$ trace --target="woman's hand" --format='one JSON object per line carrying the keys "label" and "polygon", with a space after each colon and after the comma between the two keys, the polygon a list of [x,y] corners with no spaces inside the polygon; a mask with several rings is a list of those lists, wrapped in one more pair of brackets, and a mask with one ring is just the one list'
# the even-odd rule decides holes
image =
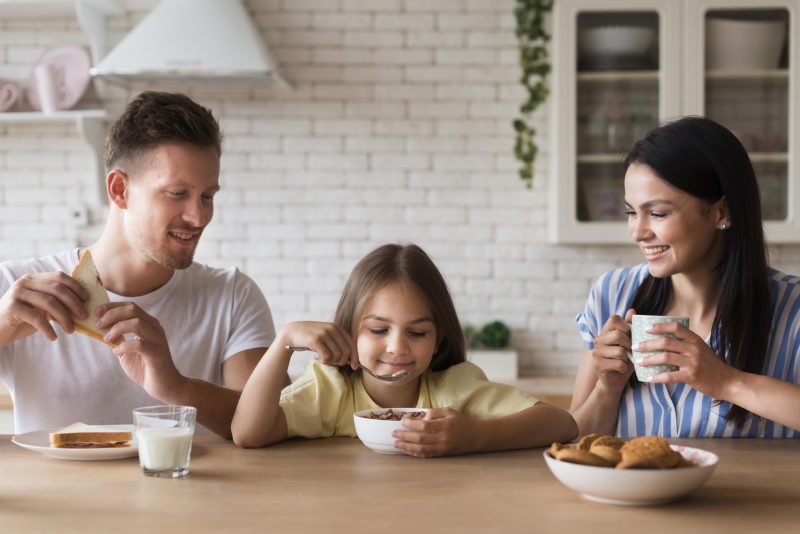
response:
{"label": "woman's hand", "polygon": [[317,353],[320,362],[329,365],[350,365],[354,370],[358,368],[358,354],[356,344],[351,335],[338,325],[328,322],[298,321],[286,325],[278,335],[276,342],[282,346],[305,347]]}
{"label": "woman's hand", "polygon": [[678,371],[655,374],[652,379],[652,383],[671,383],[682,382],[715,399],[722,399],[722,389],[733,377],[737,371],[716,355],[703,339],[686,327],[676,323],[660,323],[652,326],[648,332],[654,334],[673,334],[675,338],[664,337],[641,342],[637,348],[637,352],[660,352],[644,358],[643,365],[673,365],[679,367]]}
{"label": "woman's hand", "polygon": [[600,335],[594,339],[594,346],[592,353],[595,373],[597,377],[597,387],[619,394],[625,386],[634,369],[632,362],[629,360],[628,353],[631,349],[631,318],[636,312],[631,308],[626,314],[625,319],[617,315],[611,316],[604,326]]}
{"label": "woman's hand", "polygon": [[420,420],[405,419],[402,423],[405,429],[393,431],[393,435],[395,439],[394,446],[409,455],[419,457],[429,457],[461,454],[471,452],[470,445],[474,440],[475,433],[474,428],[476,421],[454,409],[448,408],[435,408],[429,410],[424,419]]}

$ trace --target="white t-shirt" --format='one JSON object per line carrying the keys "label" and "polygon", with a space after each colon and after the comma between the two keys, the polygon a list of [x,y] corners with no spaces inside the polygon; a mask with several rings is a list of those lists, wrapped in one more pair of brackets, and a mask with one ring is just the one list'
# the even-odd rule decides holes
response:
{"label": "white t-shirt", "polygon": [[[52,323],[59,338],[52,343],[38,333],[0,348],[0,376],[13,397],[15,431],[19,433],[46,428],[58,428],[77,421],[93,424],[123,424],[132,422],[131,410],[136,407],[163,404],[148,395],[140,386],[128,378],[109,347],[85,335],[64,333],[56,323]],[[223,269],[212,268],[195,262],[187,269],[177,270],[165,285],[146,295],[130,298],[109,293],[110,301],[133,301],[160,322],[166,334],[175,366],[183,375],[222,385],[222,364],[228,358],[245,350],[269,346],[275,336],[272,316],[265,298],[255,282],[235,268]],[[44,258],[0,264],[0,294],[4,294],[21,275],[32,272],[71,272],[78,260],[79,249],[72,249]]]}

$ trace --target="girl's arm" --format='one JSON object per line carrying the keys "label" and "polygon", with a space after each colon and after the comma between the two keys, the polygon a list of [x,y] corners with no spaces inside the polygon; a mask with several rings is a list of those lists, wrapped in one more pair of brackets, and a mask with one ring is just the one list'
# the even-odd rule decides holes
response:
{"label": "girl's arm", "polygon": [[301,346],[317,352],[322,363],[337,365],[348,363],[355,368],[358,364],[357,351],[353,340],[345,331],[333,323],[313,322],[297,322],[286,325],[280,332],[251,375],[242,392],[231,425],[232,436],[236,445],[246,448],[262,447],[285,440],[288,435],[286,417],[280,406],[280,397],[292,352],[287,346]]}
{"label": "girl's arm", "polygon": [[404,425],[408,430],[395,431],[395,446],[409,455],[423,457],[452,455],[547,446],[554,441],[569,442],[578,435],[578,427],[571,415],[566,410],[540,402],[533,406],[511,415],[495,419],[479,420],[473,419],[451,408],[431,409],[424,420],[404,420]]}
{"label": "girl's arm", "polygon": [[282,342],[282,338],[279,334],[251,375],[242,392],[231,425],[231,430],[234,443],[239,447],[250,448],[261,447],[285,440],[287,436],[287,425],[285,415],[279,404],[281,392],[291,356],[293,351],[285,348],[286,343]]}

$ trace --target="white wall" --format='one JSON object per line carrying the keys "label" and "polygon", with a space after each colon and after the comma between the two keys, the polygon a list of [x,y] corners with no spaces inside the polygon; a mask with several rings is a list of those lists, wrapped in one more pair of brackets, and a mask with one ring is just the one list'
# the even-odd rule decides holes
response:
{"label": "white wall", "polygon": [[[375,245],[389,241],[416,241],[430,253],[448,279],[463,321],[479,323],[499,317],[513,328],[513,345],[520,351],[523,375],[573,373],[582,347],[572,318],[581,309],[592,280],[607,269],[640,261],[635,247],[556,247],[546,243],[548,149],[547,109],[538,116],[541,146],[534,189],[528,191],[516,176],[511,123],[522,98],[514,33],[513,0],[247,0],[247,5],[295,90],[244,88],[182,88],[218,114],[226,134],[222,182],[215,219],[205,234],[197,259],[216,265],[238,265],[257,280],[270,302],[278,325],[297,318],[329,319],[346,275],[357,260]],[[76,228],[68,212],[87,195],[80,178],[87,172],[89,153],[70,126],[0,125],[0,260],[46,254],[77,243],[90,243],[99,233],[103,212],[92,208],[92,226]],[[85,41],[75,22],[44,20],[0,21],[0,77],[26,78],[33,62],[48,45]],[[152,0],[126,1],[127,16],[110,20],[113,43],[156,2]],[[772,251],[778,267],[800,273],[800,247],[781,247]],[[113,106],[121,107],[133,91],[113,90]]]}

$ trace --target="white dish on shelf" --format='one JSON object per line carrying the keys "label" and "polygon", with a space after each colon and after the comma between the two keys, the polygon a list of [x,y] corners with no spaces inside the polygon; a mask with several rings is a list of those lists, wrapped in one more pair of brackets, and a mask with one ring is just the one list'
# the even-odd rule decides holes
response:
{"label": "white dish on shelf", "polygon": [[84,47],[77,45],[65,45],[49,49],[41,56],[32,69],[28,81],[26,96],[32,108],[36,110],[41,110],[41,105],[35,72],[40,65],[48,66],[52,72],[52,80],[55,86],[55,110],[64,110],[72,108],[80,99],[86,90],[91,79],[89,71],[91,63],[89,53]]}
{"label": "white dish on shelf", "polygon": [[655,29],[643,26],[610,25],[584,29],[579,32],[578,47],[580,55],[586,57],[641,57],[647,55],[655,42],[656,34]]}
{"label": "white dish on shelf", "polygon": [[138,455],[138,443],[136,439],[134,426],[130,424],[122,425],[102,425],[111,428],[132,432],[134,436],[129,446],[123,447],[91,448],[59,448],[50,446],[49,434],[59,429],[51,429],[39,430],[13,436],[11,440],[16,445],[39,453],[51,458],[66,460],[109,460],[133,457]]}
{"label": "white dish on shelf", "polygon": [[706,68],[710,70],[771,69],[778,67],[786,36],[786,23],[782,20],[746,20],[732,19],[709,16],[706,20]]}

